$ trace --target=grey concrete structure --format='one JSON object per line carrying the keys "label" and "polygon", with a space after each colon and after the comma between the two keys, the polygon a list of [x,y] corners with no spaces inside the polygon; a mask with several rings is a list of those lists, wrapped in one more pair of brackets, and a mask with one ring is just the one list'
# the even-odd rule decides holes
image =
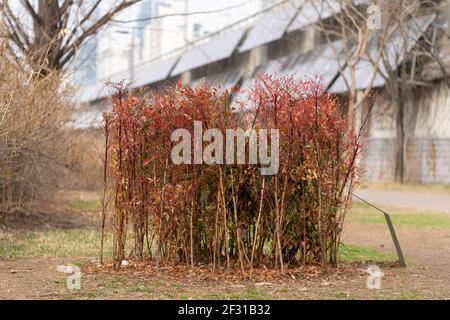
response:
{"label": "grey concrete structure", "polygon": [[[328,5],[312,12],[311,6],[289,7],[284,11],[278,10],[265,16],[248,28],[228,30],[222,34],[213,35],[210,40],[186,49],[184,53],[144,66],[137,66],[134,75],[134,83],[140,87],[155,87],[180,81],[186,84],[196,85],[204,78],[212,85],[227,88],[237,85],[244,89],[248,88],[255,77],[261,73],[277,74],[282,73],[305,77],[319,75],[323,77],[323,82],[331,91],[340,95],[346,92],[345,79],[349,80],[349,72],[344,58],[340,53],[345,45],[341,39],[330,42],[325,40],[314,24],[323,19],[331,19],[342,10],[338,3],[327,1]],[[446,83],[443,75],[436,75],[435,66],[431,65],[422,77],[431,85],[411,87],[405,94],[404,111],[405,134],[404,153],[404,180],[408,182],[423,183],[450,183],[450,90]],[[369,125],[365,137],[366,150],[362,158],[365,173],[364,179],[371,181],[391,181],[395,180],[397,131],[396,116],[399,108],[385,94],[387,82],[381,74],[385,68],[382,64],[375,75],[372,87],[377,89],[380,95],[369,121]],[[436,15],[427,15],[411,21],[406,39],[408,43],[402,43],[401,37],[394,37],[386,45],[389,64],[393,70],[407,62],[407,54],[412,51],[423,34],[436,27]],[[364,90],[369,86],[369,79],[374,72],[373,67],[363,59],[358,63],[356,70],[357,89]],[[94,85],[83,93],[83,101],[96,101],[105,97],[105,93],[95,94],[102,87],[102,83]],[[364,111],[359,110],[355,115],[355,123],[361,123]],[[374,50],[368,49],[369,54],[374,54]],[[234,100],[239,100],[240,96],[234,96]]]}

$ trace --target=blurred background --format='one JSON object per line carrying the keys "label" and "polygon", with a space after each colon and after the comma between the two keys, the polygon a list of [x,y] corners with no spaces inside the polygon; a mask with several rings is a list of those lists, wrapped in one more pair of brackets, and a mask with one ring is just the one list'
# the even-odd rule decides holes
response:
{"label": "blurred background", "polygon": [[[4,82],[0,114],[4,129],[2,162],[4,171],[0,186],[5,198],[13,198],[22,193],[25,198],[51,188],[41,188],[37,181],[52,180],[47,185],[55,186],[60,183],[48,178],[53,171],[56,178],[62,176],[58,169],[79,174],[77,179],[62,179],[63,183],[76,183],[92,187],[102,179],[82,177],[96,175],[94,162],[85,158],[91,153],[93,159],[101,153],[101,133],[102,111],[110,106],[110,89],[107,84],[124,81],[137,91],[160,90],[177,83],[194,87],[203,81],[222,90],[240,88],[229,96],[231,104],[242,104],[251,89],[253,80],[261,74],[276,76],[287,75],[320,81],[324,88],[343,101],[343,112],[351,115],[354,127],[362,132],[365,145],[360,164],[363,169],[361,183],[397,183],[446,185],[450,183],[450,101],[448,73],[450,69],[449,45],[449,1],[421,0],[390,1],[354,0],[252,0],[236,1],[164,0],[79,0],[43,0],[5,1],[1,2],[1,25]],[[30,139],[28,133],[33,126],[44,138]],[[12,108],[14,104],[26,104],[25,108]],[[53,164],[54,170],[38,169]],[[83,140],[96,142],[81,146]]]}
{"label": "blurred background", "polygon": [[[95,126],[100,116],[96,109],[103,104],[109,93],[104,82],[126,80],[136,88],[158,89],[177,82],[194,86],[204,79],[212,85],[228,89],[235,86],[245,90],[251,87],[252,80],[260,74],[289,75],[306,78],[320,77],[325,88],[341,97],[350,97],[348,112],[352,113],[357,129],[366,120],[365,138],[367,144],[363,162],[365,170],[364,179],[369,182],[401,182],[435,184],[446,184],[450,182],[450,161],[448,157],[450,144],[448,81],[446,75],[449,69],[448,47],[448,1],[415,0],[392,3],[388,1],[280,0],[220,1],[176,0],[168,1],[144,0],[116,15],[106,27],[86,41],[76,56],[72,79],[79,87],[79,101],[94,108],[92,112],[83,115],[84,119],[80,126]],[[377,95],[377,105],[367,118],[368,106],[363,103],[368,94]],[[239,103],[243,95],[235,94],[231,101]]]}
{"label": "blurred background", "polygon": [[[325,298],[448,298],[450,253],[450,86],[450,0],[41,0],[0,0],[0,262],[0,298],[73,297],[59,282],[54,266],[70,256],[70,262],[97,259],[99,251],[102,199],[113,207],[111,197],[102,197],[105,142],[102,112],[111,107],[110,83],[124,82],[139,96],[178,84],[195,87],[204,82],[220,91],[234,89],[228,97],[230,105],[244,105],[250,113],[254,111],[246,102],[254,80],[264,74],[274,77],[290,76],[317,81],[339,100],[343,113],[350,114],[353,129],[361,133],[365,149],[358,160],[362,170],[355,195],[391,213],[409,268],[405,271],[387,268],[382,291],[368,291],[365,285],[366,273],[330,284],[316,283],[308,293],[303,283],[277,291],[252,287],[241,289],[230,286],[225,293],[217,286],[206,287],[190,284],[195,293],[187,292],[185,279],[167,289],[150,281],[147,287],[86,277],[89,285],[75,297],[151,297],[155,298],[223,297],[264,298]],[[355,201],[346,221],[341,260],[351,263],[365,261],[396,262],[395,250],[382,213],[364,201]],[[111,237],[105,247],[111,249]]]}

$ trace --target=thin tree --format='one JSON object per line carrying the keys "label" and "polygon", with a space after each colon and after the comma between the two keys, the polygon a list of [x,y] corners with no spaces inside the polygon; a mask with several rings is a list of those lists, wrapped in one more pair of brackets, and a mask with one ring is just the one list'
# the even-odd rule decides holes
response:
{"label": "thin tree", "polygon": [[[18,1],[0,0],[0,13],[2,28],[1,37],[6,38],[11,53],[18,62],[24,62],[38,74],[44,76],[54,70],[59,71],[65,69],[74,58],[80,47],[110,23],[116,25],[123,25],[139,21],[152,20],[178,16],[205,15],[236,9],[250,2],[250,0],[231,6],[225,7],[215,10],[210,10],[190,12],[178,12],[169,14],[146,17],[142,19],[118,20],[117,15],[126,9],[142,1],[140,0],[116,0],[105,9],[105,1],[99,0],[22,0]],[[262,14],[287,3],[292,0],[280,0],[280,1],[264,8],[257,12],[220,30],[221,31],[230,28],[239,23]]]}
{"label": "thin tree", "polygon": [[39,75],[44,76],[55,70],[59,71],[64,69],[72,60],[80,47],[104,27],[119,13],[140,1],[141,0],[125,0],[117,1],[106,10],[102,10],[101,6],[102,0],[89,1],[85,0],[39,0],[35,1],[23,0],[13,5],[7,0],[0,0],[0,13],[4,27],[3,37],[7,39],[12,54],[20,61],[25,62],[28,66],[32,66],[33,71]]}
{"label": "thin tree", "polygon": [[[364,117],[362,108],[367,97],[375,86],[375,79],[381,77],[385,84],[386,101],[394,106],[396,111],[394,117],[397,136],[395,174],[397,181],[403,182],[404,178],[405,148],[406,143],[405,126],[405,109],[404,104],[408,94],[414,88],[431,85],[424,81],[416,81],[415,76],[420,72],[419,66],[431,61],[440,67],[444,78],[448,84],[446,66],[436,49],[437,40],[432,38],[441,37],[448,38],[449,34],[442,30],[435,32],[424,32],[421,36],[421,40],[415,43],[413,38],[419,34],[411,29],[419,29],[418,19],[422,19],[426,16],[430,17],[434,14],[438,18],[446,9],[446,1],[422,0],[401,0],[397,1],[377,0],[360,1],[350,0],[324,0],[320,7],[315,1],[309,0],[319,13],[325,6],[340,5],[331,19],[320,21],[316,26],[321,36],[329,43],[341,38],[344,44],[342,51],[335,50],[335,57],[339,62],[340,72],[346,75],[340,78],[344,81],[349,100],[349,111],[355,115],[355,126],[358,127],[358,120]],[[360,88],[357,78],[357,74],[362,62],[370,64],[371,72],[367,74],[366,84],[364,88]]]}

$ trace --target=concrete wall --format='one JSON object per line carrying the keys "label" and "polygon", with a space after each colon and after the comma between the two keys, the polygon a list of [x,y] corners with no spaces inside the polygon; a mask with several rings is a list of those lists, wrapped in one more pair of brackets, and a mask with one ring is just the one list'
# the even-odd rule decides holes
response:
{"label": "concrete wall", "polygon": [[[416,88],[408,92],[405,104],[405,131],[406,135],[405,148],[405,181],[416,183],[450,183],[450,90],[443,81],[438,81],[431,87]],[[394,180],[395,174],[396,134],[396,125],[395,121],[396,107],[385,96],[377,104],[370,120],[369,129],[364,156],[365,180],[370,181],[390,182]]]}
{"label": "concrete wall", "polygon": [[[407,138],[405,149],[405,182],[418,183],[439,183],[450,184],[450,138]],[[376,182],[394,182],[395,173],[396,140],[391,138],[375,138],[368,141],[367,147],[364,160],[364,180]]]}
{"label": "concrete wall", "polygon": [[408,139],[406,146],[406,171],[405,171],[407,182],[426,183],[450,183],[450,139],[434,138],[417,138],[413,139]]}
{"label": "concrete wall", "polygon": [[390,182],[394,181],[395,173],[395,139],[389,138],[372,138],[367,141],[365,148],[363,165],[364,169],[363,180],[373,182]]}

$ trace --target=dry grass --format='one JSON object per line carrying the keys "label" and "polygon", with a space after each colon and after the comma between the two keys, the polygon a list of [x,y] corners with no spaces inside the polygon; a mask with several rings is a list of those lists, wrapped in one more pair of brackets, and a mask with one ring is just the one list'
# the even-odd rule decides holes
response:
{"label": "dry grass", "polygon": [[[447,283],[444,279],[437,284],[431,281],[428,270],[410,263],[407,269],[392,267],[390,261],[395,260],[395,255],[388,248],[376,249],[376,242],[345,240],[349,242],[339,251],[340,268],[326,276],[320,275],[320,269],[313,267],[307,270],[295,269],[283,277],[265,277],[252,280],[235,277],[234,273],[224,274],[220,280],[214,280],[214,275],[209,272],[209,280],[203,272],[208,267],[200,266],[190,273],[174,272],[167,268],[162,268],[157,274],[150,264],[144,264],[141,270],[130,261],[131,265],[116,272],[109,270],[88,273],[85,267],[82,279],[82,289],[74,291],[66,289],[66,276],[55,271],[58,264],[73,264],[81,266],[92,266],[91,260],[98,260],[99,240],[98,224],[96,220],[86,224],[76,223],[77,227],[63,228],[56,227],[30,232],[0,231],[0,256],[11,258],[2,260],[2,267],[0,271],[0,299],[34,299],[39,298],[54,299],[250,299],[413,299],[448,298]],[[94,192],[72,192],[62,191],[57,194],[58,200],[63,200],[59,210],[70,209],[72,220],[86,212],[90,216],[99,210],[97,201],[98,195]],[[365,270],[368,264],[374,262],[381,266],[386,275],[382,280],[382,290],[367,290],[366,285],[367,274]],[[358,229],[362,228],[365,235],[375,232],[377,224],[371,223],[357,223]],[[108,252],[105,259],[111,261],[111,243],[109,239],[105,247]],[[414,240],[411,245],[416,245],[415,232],[423,229],[409,228]],[[410,249],[420,255],[424,254],[420,246]],[[364,214],[366,208],[357,205],[354,209]],[[408,243],[402,235],[402,244],[408,253]],[[382,241],[389,240],[383,233]],[[18,274],[11,274],[10,270],[16,270]],[[349,216],[351,223],[353,213]],[[412,255],[406,255],[412,260]]]}
{"label": "dry grass", "polygon": [[[52,257],[58,258],[73,257],[80,259],[87,258],[93,259],[98,257],[99,253],[100,233],[98,229],[75,228],[71,229],[54,229],[24,234],[6,234],[0,237],[0,256],[9,259],[25,258]],[[369,247],[363,247],[349,244],[341,246],[338,255],[339,261],[347,263],[360,262],[390,262],[395,261],[395,256],[389,253],[385,253]],[[105,257],[107,260],[112,258],[112,235],[107,233],[105,245]],[[69,206],[74,205],[80,210],[90,209],[98,205],[90,202],[72,202]],[[131,246],[127,246],[127,251],[132,250]]]}
{"label": "dry grass", "polygon": [[66,85],[65,79],[58,74],[51,74],[44,78],[38,77],[32,74],[20,64],[10,59],[5,48],[0,45],[0,208],[4,211],[13,211],[19,207],[27,206],[41,196],[49,194],[58,187],[58,183],[65,172],[76,168],[79,153],[76,149],[77,141],[76,132],[69,128],[73,113],[75,109],[72,97],[72,89]]}
{"label": "dry grass", "polygon": [[[76,138],[77,143],[72,150],[72,156],[77,160],[76,167],[72,170],[65,170],[62,178],[59,182],[59,186],[63,189],[89,191],[98,191],[102,189],[102,162],[101,158],[104,148],[103,133],[98,129],[88,129],[86,130],[78,130],[73,132]],[[99,198],[97,195],[97,201]]]}
{"label": "dry grass", "polygon": [[[387,208],[386,210],[391,213],[391,218],[395,226],[403,227],[406,226],[418,228],[450,228],[450,215],[446,213],[427,212],[423,210],[417,210],[397,208]],[[355,201],[348,217],[351,221],[363,224],[375,225],[379,224],[386,225],[385,219],[382,213],[371,207],[359,201]]]}

